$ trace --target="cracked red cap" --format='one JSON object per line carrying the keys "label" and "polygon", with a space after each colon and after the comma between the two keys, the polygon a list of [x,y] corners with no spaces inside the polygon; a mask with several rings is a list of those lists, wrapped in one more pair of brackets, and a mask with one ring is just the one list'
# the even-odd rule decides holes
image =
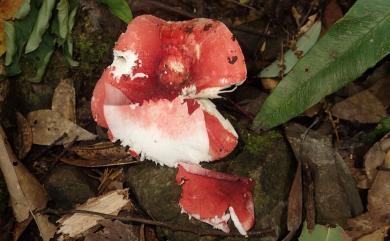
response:
{"label": "cracked red cap", "polygon": [[237,144],[237,135],[229,121],[223,118],[209,99],[217,97],[228,88],[242,84],[246,77],[246,68],[242,52],[236,40],[224,24],[218,21],[203,18],[179,22],[168,22],[150,15],[136,17],[128,26],[126,32],[120,36],[114,48],[114,61],[103,73],[95,88],[91,103],[93,117],[98,124],[109,129],[113,140],[119,140],[141,156],[169,166],[176,166],[181,161],[196,163],[222,158],[231,152]]}
{"label": "cracked red cap", "polygon": [[243,235],[247,235],[247,231],[254,225],[254,209],[252,193],[255,182],[248,178],[233,176],[205,169],[197,165],[192,164],[180,163],[176,179],[177,184],[181,185],[182,189],[181,197],[179,203],[182,209],[182,211],[195,218],[225,232],[229,232],[228,220],[231,218],[238,231]]}

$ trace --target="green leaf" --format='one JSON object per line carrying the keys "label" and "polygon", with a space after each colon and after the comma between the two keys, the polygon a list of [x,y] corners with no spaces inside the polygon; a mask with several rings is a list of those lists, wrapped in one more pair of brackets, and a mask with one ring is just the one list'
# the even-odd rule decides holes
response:
{"label": "green leaf", "polygon": [[31,10],[30,1],[31,0],[24,0],[23,4],[22,4],[17,12],[14,17],[16,19],[22,19],[26,17],[30,11]]}
{"label": "green leaf", "polygon": [[34,25],[38,15],[38,7],[35,1],[31,1],[30,7],[31,9],[27,16],[24,18],[19,20],[15,20],[14,24],[15,32],[15,37],[16,53],[13,57],[12,64],[6,67],[6,72],[7,76],[13,76],[17,75],[21,73],[21,68],[20,70],[19,62],[20,58],[23,53],[24,47],[29,37]]}
{"label": "green leaf", "polygon": [[30,60],[30,62],[33,62],[34,68],[35,66],[37,70],[35,76],[28,78],[27,79],[31,82],[37,83],[41,81],[44,75],[47,66],[54,51],[55,45],[55,39],[51,34],[47,32],[43,37],[42,41],[38,48],[32,52],[26,55],[26,58]]}
{"label": "green leaf", "polygon": [[362,139],[367,142],[372,142],[376,140],[386,133],[390,132],[390,116],[386,116],[382,118],[378,124],[375,129],[366,135],[363,136]]}
{"label": "green leaf", "polygon": [[70,12],[68,21],[68,36],[66,40],[66,45],[64,46],[64,50],[65,56],[69,64],[73,67],[75,67],[79,65],[79,64],[77,61],[73,60],[73,41],[71,33],[74,26],[75,21],[75,17],[77,13],[78,5],[78,1],[76,1],[72,4],[72,9]]}
{"label": "green leaf", "polygon": [[253,123],[253,129],[269,129],[285,122],[301,113],[308,108],[319,102],[322,98],[334,92],[358,77],[369,68],[373,66],[390,52],[390,40],[389,36],[390,22],[390,1],[386,0],[358,0],[352,7],[345,16],[334,25],[325,36],[320,39],[317,43],[281,82],[266,100],[256,117]]}
{"label": "green leaf", "polygon": [[334,228],[329,227],[321,225],[315,225],[314,229],[309,231],[307,228],[307,224],[308,223],[304,222],[303,227],[301,234],[299,238],[299,241],[352,241],[352,238],[348,237],[348,236],[343,229],[339,226],[338,225]]}
{"label": "green leaf", "polygon": [[69,18],[69,4],[68,0],[60,0],[57,5],[56,9],[58,10],[57,19],[58,17],[58,21],[59,27],[58,25],[59,30],[59,34],[60,38],[65,39],[67,38],[69,27],[68,28]]}
{"label": "green leaf", "polygon": [[[296,44],[296,51],[290,50],[284,53],[282,62],[284,66],[284,70],[283,75],[288,73],[295,65],[299,60],[297,53],[301,57],[309,51],[317,41],[319,37],[321,30],[321,23],[322,22],[318,21],[312,25],[309,30],[299,38]],[[260,72],[259,77],[264,78],[269,78],[276,77],[280,76],[280,72],[283,71],[280,65],[281,61],[278,59],[271,64],[265,68]]]}
{"label": "green leaf", "polygon": [[54,8],[56,0],[43,0],[43,2],[39,10],[38,17],[34,25],[34,27],[29,38],[25,49],[25,53],[29,53],[37,49],[42,40],[42,37],[48,28],[49,26],[49,21],[51,17],[53,8]]}
{"label": "green leaf", "polygon": [[107,5],[110,9],[111,13],[112,13],[118,17],[127,24],[128,23],[132,20],[133,16],[130,8],[126,0],[97,0],[100,2]]}
{"label": "green leaf", "polygon": [[17,47],[15,43],[15,29],[13,23],[5,21],[4,20],[3,24],[5,35],[6,52],[5,65],[7,66],[11,64],[13,59],[13,57],[16,53],[17,51]]}

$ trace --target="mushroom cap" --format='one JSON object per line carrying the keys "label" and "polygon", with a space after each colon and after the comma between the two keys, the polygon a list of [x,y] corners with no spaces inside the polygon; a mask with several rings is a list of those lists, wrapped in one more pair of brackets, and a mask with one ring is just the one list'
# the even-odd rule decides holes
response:
{"label": "mushroom cap", "polygon": [[126,31],[119,38],[114,48],[114,59],[112,64],[105,69],[94,90],[91,105],[94,120],[101,126],[109,129],[113,140],[119,140],[141,156],[169,166],[176,166],[181,160],[196,163],[215,160],[224,157],[234,149],[237,143],[237,135],[232,126],[217,110],[215,106],[208,98],[216,98],[227,88],[242,84],[246,77],[246,68],[242,52],[236,40],[224,24],[218,21],[203,18],[178,22],[168,22],[150,15],[143,15],[133,19]]}
{"label": "mushroom cap", "polygon": [[230,230],[227,222],[231,217],[234,224],[238,231],[243,235],[247,235],[247,231],[254,225],[254,209],[252,193],[254,185],[254,181],[248,178],[233,176],[218,172],[205,169],[198,165],[185,163],[180,163],[176,179],[177,184],[181,185],[182,189],[181,197],[179,203],[183,212],[187,213],[189,216],[210,224],[216,228],[228,233]]}

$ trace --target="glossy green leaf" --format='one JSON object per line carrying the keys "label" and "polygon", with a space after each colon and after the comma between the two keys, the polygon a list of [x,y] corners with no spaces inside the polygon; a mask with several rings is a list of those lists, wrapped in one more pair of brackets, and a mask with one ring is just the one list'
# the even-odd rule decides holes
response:
{"label": "glossy green leaf", "polygon": [[58,12],[57,16],[59,25],[58,24],[59,31],[59,35],[62,39],[66,39],[68,34],[69,26],[68,28],[69,18],[69,4],[68,0],[60,0],[58,3],[56,8]]}
{"label": "glossy green leaf", "polygon": [[[283,62],[284,70],[283,75],[288,73],[296,64],[299,60],[298,55],[301,57],[309,51],[317,41],[319,37],[321,30],[321,22],[317,21],[308,31],[299,38],[296,44],[296,51],[290,50],[286,51],[283,56]],[[259,77],[264,78],[269,78],[276,77],[280,76],[281,69],[280,62],[282,62],[278,59],[271,64],[265,68],[260,72]]]}
{"label": "glossy green leaf", "polygon": [[299,238],[299,241],[352,241],[352,240],[345,232],[341,227],[337,225],[335,228],[329,227],[322,225],[315,225],[314,229],[313,230],[309,230],[308,231],[306,222],[304,222],[303,227],[301,234]]}
{"label": "glossy green leaf", "polygon": [[390,22],[390,1],[386,0],[358,0],[341,20],[338,21],[296,65],[293,69],[280,83],[266,100],[256,117],[253,123],[253,128],[257,130],[264,129],[269,129],[285,122],[301,113],[318,102],[327,95],[331,94],[358,77],[365,71],[390,53],[390,40],[389,36]]}
{"label": "glossy green leaf", "polygon": [[118,17],[127,24],[128,23],[132,20],[133,17],[132,12],[126,0],[97,0],[100,2],[108,6],[111,12],[112,13]]}
{"label": "glossy green leaf", "polygon": [[30,10],[26,17],[14,21],[15,34],[15,38],[16,52],[10,65],[6,66],[6,72],[7,76],[14,76],[21,73],[21,68],[20,70],[19,62],[20,58],[24,51],[24,47],[29,37],[34,25],[38,15],[38,7],[35,1],[31,1]]}
{"label": "glossy green leaf", "polygon": [[22,19],[27,16],[31,9],[30,2],[30,0],[24,0],[23,4],[22,4],[17,12],[14,17],[16,19]]}
{"label": "glossy green leaf", "polygon": [[34,76],[27,79],[31,82],[32,82],[36,83],[41,81],[44,75],[47,66],[54,51],[55,45],[55,39],[51,34],[47,32],[43,37],[42,41],[38,48],[32,52],[26,55],[27,56],[25,57],[35,64],[33,64],[36,70],[36,72]]}
{"label": "glossy green leaf", "polygon": [[5,35],[6,54],[5,61],[5,65],[7,66],[11,64],[13,59],[13,57],[16,53],[17,49],[17,47],[15,43],[15,29],[13,23],[5,21],[4,20],[3,24]]}
{"label": "glossy green leaf", "polygon": [[42,37],[48,28],[49,26],[49,21],[52,15],[52,11],[55,5],[56,1],[54,0],[43,0],[41,7],[40,7],[37,20],[35,22],[34,27],[28,40],[27,45],[26,43],[25,53],[29,53],[37,49],[42,40]]}

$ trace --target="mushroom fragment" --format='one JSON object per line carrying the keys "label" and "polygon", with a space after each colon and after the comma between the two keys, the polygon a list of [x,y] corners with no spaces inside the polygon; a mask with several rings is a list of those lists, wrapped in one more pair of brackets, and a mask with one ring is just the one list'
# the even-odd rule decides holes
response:
{"label": "mushroom fragment", "polygon": [[246,77],[246,70],[243,53],[233,35],[223,23],[214,20],[202,18],[178,22],[168,22],[150,15],[142,15],[132,20],[127,29],[119,38],[114,48],[114,59],[112,64],[105,69],[95,88],[91,103],[93,117],[98,124],[109,129],[109,133],[113,140],[119,140],[133,151],[158,163],[174,167],[181,161],[195,163],[219,159],[230,153],[237,145],[237,134],[229,121],[223,118],[209,98],[216,98],[228,88],[242,84]]}
{"label": "mushroom fragment", "polygon": [[218,172],[205,169],[197,165],[184,163],[180,163],[178,172],[176,178],[176,182],[181,185],[182,189],[181,197],[179,203],[183,212],[187,213],[188,215],[211,225],[215,228],[225,232],[229,232],[228,220],[231,218],[238,231],[243,235],[247,235],[247,231],[254,225],[254,207],[253,203],[252,190],[254,186],[254,181],[248,178],[233,176]]}

